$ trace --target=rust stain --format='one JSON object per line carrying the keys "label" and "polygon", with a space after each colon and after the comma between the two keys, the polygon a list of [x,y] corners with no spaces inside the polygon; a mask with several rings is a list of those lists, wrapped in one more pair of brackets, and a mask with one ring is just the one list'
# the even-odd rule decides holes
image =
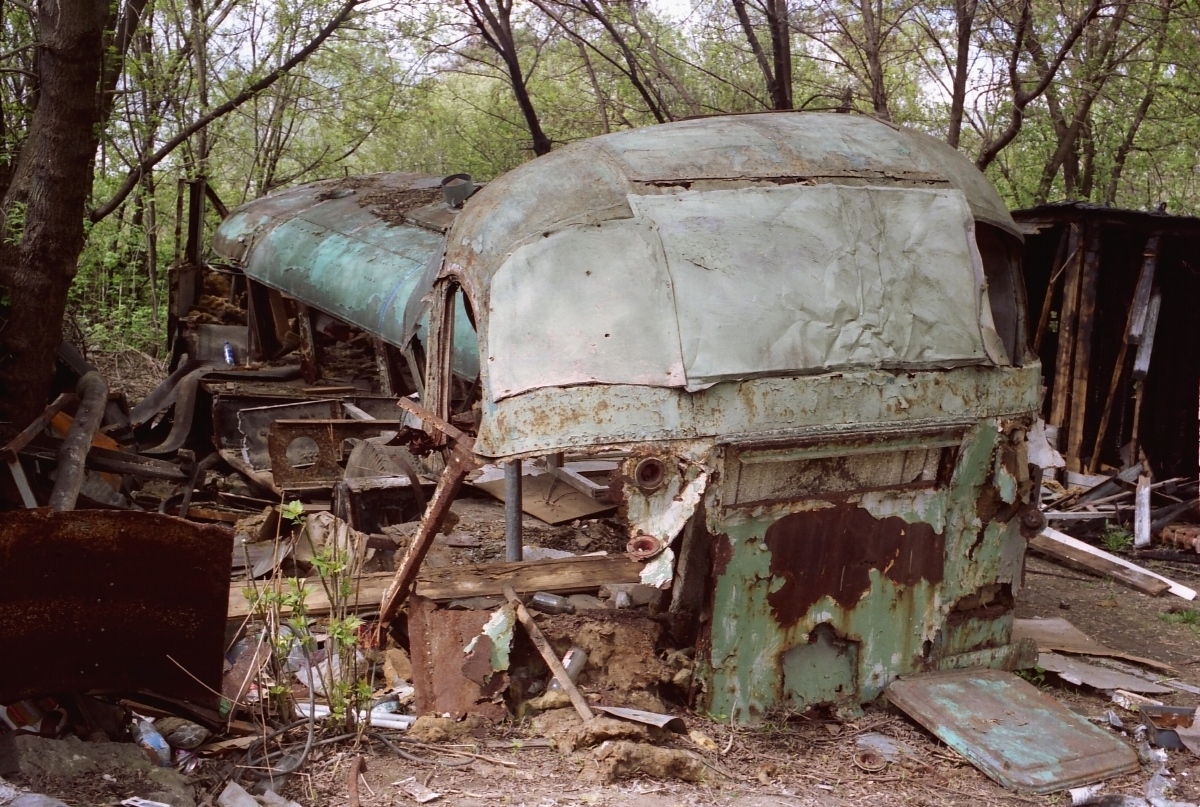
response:
{"label": "rust stain", "polygon": [[784,516],[768,528],[764,540],[771,553],[770,573],[786,582],[767,598],[778,622],[785,627],[794,625],[823,597],[830,596],[843,608],[852,608],[870,588],[870,569],[877,569],[897,585],[908,586],[923,580],[936,584],[942,580],[944,563],[944,537],[926,523],[911,524],[896,516],[878,519],[857,505],[842,505],[836,507]]}
{"label": "rust stain", "polygon": [[[458,719],[469,713],[478,714],[493,720],[503,719],[507,714],[505,704],[490,701],[492,686],[485,688],[467,676],[483,672],[463,654],[464,647],[481,632],[490,615],[488,611],[452,611],[439,609],[433,601],[414,595],[409,600],[409,616],[408,623],[417,715],[450,715]],[[493,675],[489,682],[497,685],[508,682],[506,676]]]}
{"label": "rust stain", "polygon": [[222,660],[233,534],[225,528],[199,525],[183,519],[147,512],[84,510],[56,513],[41,509],[7,512],[0,521],[0,644],[13,662],[0,666],[0,703],[58,692],[102,691],[131,693],[142,690],[215,707],[222,676]]}

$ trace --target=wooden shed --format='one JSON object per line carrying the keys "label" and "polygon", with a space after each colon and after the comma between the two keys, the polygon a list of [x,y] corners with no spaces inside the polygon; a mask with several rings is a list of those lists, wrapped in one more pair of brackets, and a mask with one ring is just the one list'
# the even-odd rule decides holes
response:
{"label": "wooden shed", "polygon": [[1068,472],[1097,473],[1127,466],[1144,457],[1157,478],[1196,477],[1198,465],[1198,395],[1200,391],[1200,218],[1103,207],[1084,203],[1059,203],[1018,211],[1012,214],[1025,233],[1025,279],[1031,319],[1030,340],[1043,365],[1046,388],[1042,411],[1048,425],[1058,429],[1058,446],[1066,459]]}

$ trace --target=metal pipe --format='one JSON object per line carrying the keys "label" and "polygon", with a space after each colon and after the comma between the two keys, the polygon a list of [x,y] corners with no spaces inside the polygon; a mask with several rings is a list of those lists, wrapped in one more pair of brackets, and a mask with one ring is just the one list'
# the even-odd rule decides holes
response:
{"label": "metal pipe", "polygon": [[521,486],[522,470],[522,460],[516,459],[505,463],[505,514],[506,560],[511,562],[523,560],[522,537],[522,490]]}
{"label": "metal pipe", "polygon": [[48,502],[50,509],[60,512],[74,509],[85,474],[85,461],[97,429],[103,417],[108,397],[108,384],[99,372],[87,372],[79,381],[76,388],[80,403],[66,437],[58,451],[56,481]]}

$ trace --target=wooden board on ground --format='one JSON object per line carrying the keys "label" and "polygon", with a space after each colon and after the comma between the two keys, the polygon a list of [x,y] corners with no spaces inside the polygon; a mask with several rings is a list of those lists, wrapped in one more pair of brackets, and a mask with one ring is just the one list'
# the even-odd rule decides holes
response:
{"label": "wooden board on ground", "polygon": [[[1038,537],[1063,546],[1068,547],[1104,560],[1140,574],[1146,575],[1168,584],[1168,591],[1174,595],[1190,601],[1196,599],[1197,591],[1162,575],[1144,568],[1130,561],[1106,552],[1066,534],[1052,528],[1045,528]],[[1030,547],[1034,546],[1031,540]]]}
{"label": "wooden board on ground", "polygon": [[[510,585],[519,593],[526,594],[538,591],[566,594],[590,591],[609,583],[638,583],[643,566],[623,555],[578,557],[532,562],[481,564],[421,570],[414,589],[421,596],[438,601],[484,596],[502,596],[504,585]],[[366,574],[360,579],[355,599],[358,610],[368,610],[379,605],[394,575],[390,573]],[[245,595],[246,582],[234,582],[230,587],[228,619],[243,619],[251,613],[251,604]],[[319,580],[311,579],[306,584],[306,607],[310,614],[328,613],[330,603]]]}
{"label": "wooden board on ground", "polygon": [[1165,663],[1110,648],[1092,639],[1068,621],[1061,618],[1030,618],[1014,620],[1012,635],[1014,641],[1023,638],[1033,639],[1040,652],[1057,652],[1122,659],[1165,671],[1174,671],[1173,667]]}
{"label": "wooden board on ground", "polygon": [[[590,517],[613,509],[613,505],[598,501],[547,473],[540,473],[536,475],[522,474],[522,511],[552,525],[563,524],[577,519]],[[500,478],[488,481],[468,482],[470,486],[484,491],[503,502],[505,480]]]}
{"label": "wooden board on ground", "polygon": [[1116,562],[1116,558],[1099,550],[1092,552],[1074,545],[1066,543],[1048,535],[1053,530],[1048,530],[1029,540],[1029,548],[1069,567],[1100,576],[1109,577],[1125,586],[1152,596],[1159,596],[1170,590],[1170,585],[1147,572],[1126,566]]}

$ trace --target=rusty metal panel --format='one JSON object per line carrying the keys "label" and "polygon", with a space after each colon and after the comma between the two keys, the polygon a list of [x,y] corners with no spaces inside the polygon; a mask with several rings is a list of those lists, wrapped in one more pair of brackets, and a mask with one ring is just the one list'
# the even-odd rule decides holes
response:
{"label": "rusty metal panel", "polygon": [[894,682],[886,692],[889,700],[1000,784],[1018,792],[1041,795],[1094,782],[1139,770],[1138,757],[1128,745],[1014,675],[994,670],[960,670],[933,674]]}
{"label": "rusty metal panel", "polygon": [[997,192],[964,155],[927,135],[882,123],[865,116],[812,113],[788,113],[706,118],[620,132],[574,143],[515,169],[483,189],[464,207],[447,250],[446,271],[461,276],[481,315],[485,316],[490,277],[514,246],[573,225],[594,224],[630,216],[627,193],[653,194],[714,181],[774,184],[780,179],[852,178],[879,185],[916,184],[956,188],[964,193],[975,217],[1021,237]]}
{"label": "rusty metal panel", "polygon": [[546,388],[496,402],[485,401],[475,451],[488,457],[546,453],[593,446],[720,438],[728,441],[755,440],[801,434],[814,430],[860,429],[872,424],[933,425],[937,422],[1031,412],[1039,407],[1040,364],[1032,363],[1023,367],[962,367],[940,372],[899,373],[879,370],[852,371],[800,377],[760,378],[719,384],[699,392],[630,385],[590,385],[568,388]]}
{"label": "rusty metal panel", "polygon": [[629,197],[634,218],[562,229],[521,245],[497,267],[491,281],[485,338],[489,357],[485,379],[488,398],[498,400],[536,388],[597,383],[703,388],[723,380],[879,366],[923,368],[1009,362],[991,347],[998,344],[974,240],[974,224],[964,198],[956,189],[790,185]]}
{"label": "rusty metal panel", "polygon": [[401,421],[312,419],[308,420],[276,420],[271,423],[268,439],[268,449],[274,481],[281,487],[295,489],[310,486],[326,486],[343,478],[345,471],[341,466],[345,442],[352,438],[362,439],[379,436],[383,432],[399,432]]}
{"label": "rusty metal panel", "polygon": [[[862,455],[864,437],[852,433],[829,435],[821,446],[800,440],[795,454],[816,453],[808,470],[785,463],[776,482],[778,499],[745,504],[727,498],[725,489],[711,490],[706,501],[707,527],[714,540],[713,615],[701,655],[708,711],[751,723],[778,706],[801,710],[825,703],[850,712],[878,695],[898,675],[977,664],[1012,668],[1026,659],[1024,646],[1011,640],[1013,579],[1020,569],[1005,563],[1014,544],[1021,546],[1018,491],[1014,489],[1007,503],[996,490],[997,461],[1011,440],[1023,439],[1022,431],[1002,432],[997,421],[982,420],[966,431],[957,450],[953,468],[941,467],[927,485],[823,491],[807,483],[832,458],[872,457],[888,474],[893,461],[947,441],[946,435],[926,426],[912,429],[906,442],[897,423],[879,453]],[[743,453],[736,445],[725,448],[718,473],[733,471]],[[788,496],[787,483],[797,481],[808,496]],[[770,451],[787,456],[778,446]]]}
{"label": "rusty metal panel", "polygon": [[469,713],[482,715],[497,721],[507,716],[507,708],[502,701],[493,701],[491,695],[500,691],[507,682],[507,676],[499,675],[492,676],[488,693],[464,672],[464,664],[469,673],[476,674],[477,659],[464,653],[464,649],[480,634],[491,616],[490,611],[440,610],[433,601],[415,595],[409,598],[409,612],[408,625],[417,715],[450,715],[457,718]]}
{"label": "rusty metal panel", "polygon": [[143,690],[211,707],[220,688],[231,557],[232,538],[229,530],[153,513],[126,511],[77,511],[53,513],[45,509],[9,512],[0,517],[0,642],[10,662],[0,666],[0,702],[52,693],[91,691],[135,692]]}

